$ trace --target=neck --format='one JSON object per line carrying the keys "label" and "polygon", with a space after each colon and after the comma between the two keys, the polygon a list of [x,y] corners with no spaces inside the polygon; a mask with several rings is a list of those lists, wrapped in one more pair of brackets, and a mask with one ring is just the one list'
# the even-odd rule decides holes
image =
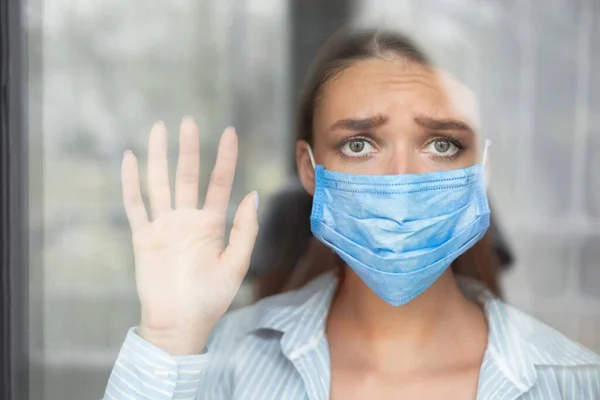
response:
{"label": "neck", "polygon": [[451,348],[456,348],[456,341],[467,339],[473,345],[473,339],[487,342],[487,328],[483,314],[479,307],[467,299],[461,291],[451,270],[446,271],[430,288],[413,300],[403,306],[391,306],[372,292],[350,268],[346,267],[331,308],[329,318],[329,327],[336,327],[334,335],[367,346],[372,353],[385,355],[399,351],[409,361],[411,352],[418,359],[422,359],[424,355],[430,354],[438,359]]}

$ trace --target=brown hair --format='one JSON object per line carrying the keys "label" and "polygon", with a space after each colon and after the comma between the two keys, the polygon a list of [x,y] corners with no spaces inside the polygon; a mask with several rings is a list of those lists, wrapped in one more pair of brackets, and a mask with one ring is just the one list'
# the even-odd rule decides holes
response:
{"label": "brown hair", "polygon": [[[273,215],[265,227],[266,231],[259,239],[258,257],[270,257],[271,263],[263,258],[261,268],[267,268],[257,286],[257,294],[259,298],[302,286],[315,276],[329,269],[338,268],[343,263],[330,250],[312,237],[308,223],[310,215],[312,198],[297,184],[293,189],[286,192],[286,200],[280,203],[282,215]],[[333,36],[320,50],[310,71],[300,100],[297,117],[296,141],[303,140],[311,144],[313,139],[313,117],[321,89],[324,84],[357,61],[376,57],[395,57],[426,67],[433,66],[428,58],[411,39],[397,32],[377,30],[349,31],[345,29]],[[480,241],[453,262],[452,268],[456,273],[474,278],[482,282],[493,292],[500,295],[499,280],[500,263],[493,249],[490,237],[487,233]]]}

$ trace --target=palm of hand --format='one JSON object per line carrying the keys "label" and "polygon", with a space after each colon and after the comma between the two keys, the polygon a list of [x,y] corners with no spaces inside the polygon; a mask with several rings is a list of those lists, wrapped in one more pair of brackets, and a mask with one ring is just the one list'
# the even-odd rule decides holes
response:
{"label": "palm of hand", "polygon": [[129,151],[125,154],[122,171],[123,197],[132,232],[135,261],[137,291],[141,302],[142,318],[139,329],[145,332],[167,332],[187,337],[196,333],[201,336],[209,332],[230,305],[247,270],[257,231],[256,209],[252,195],[248,195],[241,203],[235,218],[229,245],[225,248],[225,213],[229,200],[237,155],[237,137],[231,128],[223,134],[203,209],[197,208],[199,166],[198,133],[192,120],[184,120],[181,127],[180,150],[176,182],[176,208],[171,208],[166,152],[166,131],[161,123],[155,125],[150,135],[148,165],[148,191],[154,220],[150,223],[141,196],[137,160]]}

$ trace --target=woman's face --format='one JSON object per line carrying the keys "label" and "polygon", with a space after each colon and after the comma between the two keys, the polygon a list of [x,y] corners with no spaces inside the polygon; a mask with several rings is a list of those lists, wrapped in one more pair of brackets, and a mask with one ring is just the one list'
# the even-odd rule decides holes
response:
{"label": "woman's face", "polygon": [[[400,60],[369,59],[357,62],[329,81],[321,89],[321,95],[316,104],[313,123],[313,150],[316,162],[329,170],[357,174],[397,174],[420,173],[465,168],[480,161],[480,149],[476,135],[476,109],[474,97],[465,87],[444,73]],[[314,177],[305,142],[299,142],[297,150],[300,176],[307,189],[312,193]]]}

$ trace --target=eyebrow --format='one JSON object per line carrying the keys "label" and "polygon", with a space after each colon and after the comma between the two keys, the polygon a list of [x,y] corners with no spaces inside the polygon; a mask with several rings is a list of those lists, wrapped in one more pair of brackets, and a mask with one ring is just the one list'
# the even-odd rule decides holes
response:
{"label": "eyebrow", "polygon": [[462,131],[474,135],[474,130],[466,123],[460,120],[448,119],[437,119],[421,115],[414,118],[415,123],[424,128],[431,130],[438,131],[447,130]]}
{"label": "eyebrow", "polygon": [[389,119],[387,116],[380,114],[374,116],[366,118],[360,119],[342,119],[338,121],[331,125],[330,130],[343,129],[353,131],[361,131],[370,130],[385,124]]}

